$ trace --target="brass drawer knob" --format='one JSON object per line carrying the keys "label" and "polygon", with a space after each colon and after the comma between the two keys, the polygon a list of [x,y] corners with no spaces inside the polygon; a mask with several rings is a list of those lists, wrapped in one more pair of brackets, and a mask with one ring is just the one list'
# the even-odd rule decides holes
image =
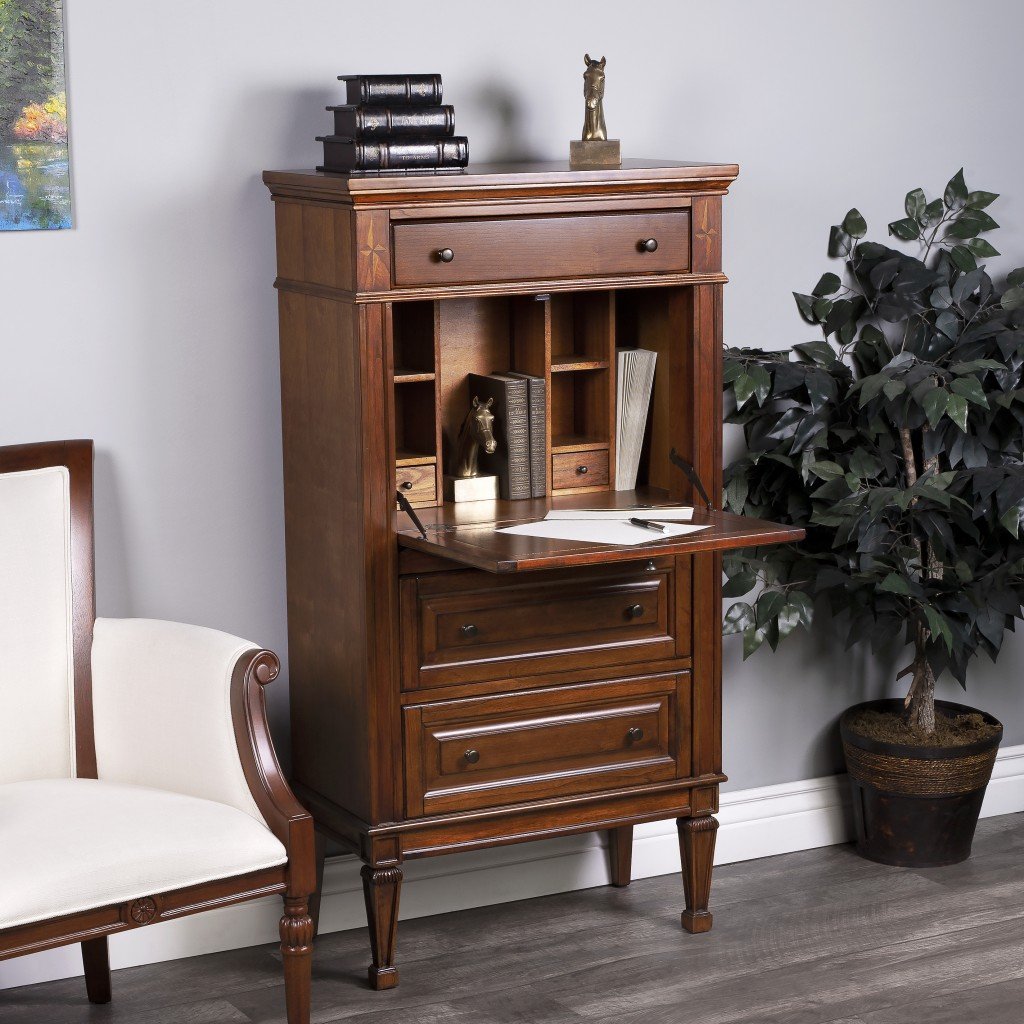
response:
{"label": "brass drawer knob", "polygon": [[474,624],[465,624],[460,628],[460,632],[466,637],[472,638],[477,636],[479,632],[478,627]]}
{"label": "brass drawer knob", "polygon": [[469,749],[464,752],[464,759],[469,764],[474,764],[478,763],[480,759],[480,755],[478,751],[474,749]]}
{"label": "brass drawer knob", "polygon": [[576,469],[577,474],[582,475],[586,475],[588,472],[588,466],[584,465],[579,465]]}
{"label": "brass drawer knob", "polygon": [[642,728],[638,727],[631,727],[627,733],[627,739],[631,742],[637,742],[643,739],[644,733]]}
{"label": "brass drawer knob", "polygon": [[450,248],[446,248],[438,249],[436,255],[439,260],[444,263],[451,263],[455,257],[454,251]]}
{"label": "brass drawer knob", "polygon": [[641,239],[638,244],[638,248],[643,252],[655,252],[658,248],[658,243],[656,238]]}
{"label": "brass drawer knob", "polygon": [[644,614],[644,607],[640,604],[634,604],[627,609],[627,613],[629,617],[634,619],[639,618]]}
{"label": "brass drawer knob", "polygon": [[402,489],[408,491],[413,489],[413,482],[410,480],[405,480],[400,485]]}

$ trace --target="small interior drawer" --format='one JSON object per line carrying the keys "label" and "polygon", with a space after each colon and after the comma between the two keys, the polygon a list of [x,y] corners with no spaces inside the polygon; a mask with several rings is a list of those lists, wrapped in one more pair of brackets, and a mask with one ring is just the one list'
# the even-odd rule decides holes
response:
{"label": "small interior drawer", "polygon": [[685,672],[405,707],[407,803],[410,816],[503,805],[555,796],[597,792],[621,786],[675,779],[689,774],[689,737],[690,675]]}
{"label": "small interior drawer", "polygon": [[673,559],[658,559],[617,567],[535,574],[527,578],[495,576],[482,571],[460,571],[403,580],[404,690],[477,681],[521,678],[569,668],[612,667],[688,655],[689,651],[689,567],[684,558],[681,570]]}
{"label": "small interior drawer", "polygon": [[396,286],[469,284],[517,280],[539,280],[687,272],[690,264],[690,212],[687,208],[662,211],[549,216],[403,222],[393,224],[394,282]]}
{"label": "small interior drawer", "polygon": [[396,470],[396,486],[413,505],[422,504],[434,504],[436,500],[436,468],[434,463],[421,465],[399,466]]}
{"label": "small interior drawer", "polygon": [[552,454],[552,487],[554,491],[607,486],[610,480],[609,450],[596,450],[558,453]]}

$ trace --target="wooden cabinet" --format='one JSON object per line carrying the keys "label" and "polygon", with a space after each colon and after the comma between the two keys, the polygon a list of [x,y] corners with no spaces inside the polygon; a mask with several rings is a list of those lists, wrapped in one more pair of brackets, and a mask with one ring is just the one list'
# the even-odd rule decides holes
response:
{"label": "wooden cabinet", "polygon": [[[627,160],[621,169],[573,172],[560,164],[477,167],[460,174],[366,175],[266,172],[276,206],[294,783],[322,832],[362,857],[372,949],[371,983],[380,989],[396,985],[395,936],[402,863],[407,859],[582,831],[609,830],[614,884],[627,884],[631,826],[664,817],[678,818],[688,931],[705,931],[721,763],[720,610],[721,550],[797,539],[799,532],[718,511],[721,477],[721,204],[736,166]],[[446,504],[441,481],[470,401],[466,375],[509,369],[543,377],[548,387],[547,498]],[[552,507],[613,507],[695,501],[689,484],[667,457],[673,448],[693,463],[717,506],[694,513],[702,532],[621,548],[496,533],[498,525],[542,517]],[[614,491],[616,348],[638,346],[658,352],[648,436],[635,492]],[[419,510],[426,537],[396,507],[396,488]]]}

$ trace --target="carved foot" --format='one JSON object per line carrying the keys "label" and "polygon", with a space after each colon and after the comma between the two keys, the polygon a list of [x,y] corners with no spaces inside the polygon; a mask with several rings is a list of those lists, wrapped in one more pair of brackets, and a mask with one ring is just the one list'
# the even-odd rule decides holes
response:
{"label": "carved foot", "polygon": [[621,826],[608,831],[611,884],[616,887],[625,887],[629,885],[631,880],[631,869],[633,830],[633,826]]}
{"label": "carved foot", "polygon": [[311,973],[314,931],[314,922],[309,913],[309,901],[307,897],[295,897],[285,896],[284,901],[284,914],[280,921],[281,950],[283,957],[288,1024],[309,1024],[310,1014]]}
{"label": "carved foot", "polygon": [[686,910],[681,915],[681,926],[690,933],[700,933],[709,931],[713,923],[713,916],[708,910],[716,834],[719,824],[712,815],[702,817],[677,819]]}
{"label": "carved foot", "polygon": [[398,970],[394,963],[396,943],[400,892],[403,875],[401,868],[396,865],[376,868],[365,864],[361,870],[366,906],[372,957],[372,962],[368,970],[368,976],[371,987],[378,990],[395,988],[399,982]]}

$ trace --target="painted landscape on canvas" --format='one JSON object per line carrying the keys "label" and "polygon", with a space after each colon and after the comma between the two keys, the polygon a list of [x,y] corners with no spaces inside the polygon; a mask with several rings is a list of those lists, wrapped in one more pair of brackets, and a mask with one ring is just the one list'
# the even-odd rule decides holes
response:
{"label": "painted landscape on canvas", "polygon": [[62,0],[0,0],[0,231],[67,228],[72,225],[66,96]]}

